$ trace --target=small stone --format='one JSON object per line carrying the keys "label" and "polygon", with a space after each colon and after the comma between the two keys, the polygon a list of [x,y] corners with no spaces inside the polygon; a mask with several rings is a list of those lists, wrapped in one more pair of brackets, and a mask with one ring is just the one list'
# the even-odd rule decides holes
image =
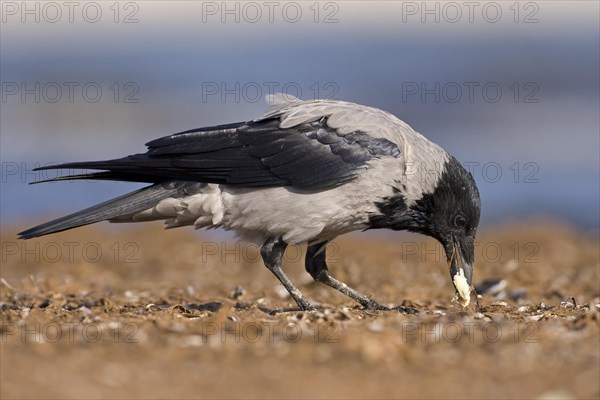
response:
{"label": "small stone", "polygon": [[149,310],[152,309],[156,310],[160,309],[159,306],[153,303],[149,303],[151,304],[147,304],[145,308],[147,309],[145,310]]}
{"label": "small stone", "polygon": [[38,305],[38,306],[40,309],[44,309],[48,307],[51,303],[49,299],[45,299],[43,302]]}
{"label": "small stone", "polygon": [[233,307],[239,310],[246,310],[251,308],[253,304],[247,303],[236,302],[235,306]]}
{"label": "small stone", "polygon": [[378,333],[383,331],[384,326],[382,325],[384,324],[379,321],[371,323],[367,326],[367,328],[370,332],[374,332]]}
{"label": "small stone", "polygon": [[195,310],[202,311],[217,312],[223,305],[222,303],[218,302],[208,302],[210,303],[198,304],[192,303],[188,304],[184,304],[185,308],[188,310]]}
{"label": "small stone", "polygon": [[133,292],[129,290],[124,291],[124,295],[125,297],[133,302],[135,302],[139,301],[139,296],[137,295]]}
{"label": "small stone", "polygon": [[527,292],[525,289],[521,288],[513,291],[509,291],[508,296],[509,299],[516,302],[527,297]]}
{"label": "small stone", "polygon": [[86,317],[93,321],[95,321],[99,320],[99,317],[94,314],[94,312],[87,307],[86,306],[82,306],[78,308],[85,316]]}
{"label": "small stone", "polygon": [[507,281],[503,279],[488,279],[481,282],[477,285],[475,287],[476,292],[482,294],[488,294],[492,296],[495,296],[502,292],[507,286]]}
{"label": "small stone", "polygon": [[237,299],[245,294],[245,291],[242,286],[238,285],[237,285],[234,290],[230,293],[229,297],[234,300],[238,300]]}
{"label": "small stone", "polygon": [[525,320],[530,321],[537,321],[541,320],[544,316],[544,314],[535,314],[537,315],[533,315],[525,317]]}
{"label": "small stone", "polygon": [[575,304],[574,304],[570,301],[563,301],[560,303],[562,307],[567,308],[575,308]]}

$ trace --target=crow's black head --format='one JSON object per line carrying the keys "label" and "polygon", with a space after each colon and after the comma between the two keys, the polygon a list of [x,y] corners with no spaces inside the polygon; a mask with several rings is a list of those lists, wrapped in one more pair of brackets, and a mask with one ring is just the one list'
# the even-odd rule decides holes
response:
{"label": "crow's black head", "polygon": [[433,192],[425,194],[412,205],[407,206],[402,195],[402,190],[398,187],[395,194],[377,205],[381,213],[372,217],[371,222],[373,227],[390,228],[396,230],[407,230],[433,237],[439,241],[444,247],[450,267],[450,271],[453,282],[460,295],[462,293],[455,277],[460,276],[465,279],[467,284],[471,286],[472,276],[472,268],[474,260],[474,240],[480,217],[480,200],[479,193],[473,178],[455,158],[450,156],[448,161],[444,164],[442,173]]}

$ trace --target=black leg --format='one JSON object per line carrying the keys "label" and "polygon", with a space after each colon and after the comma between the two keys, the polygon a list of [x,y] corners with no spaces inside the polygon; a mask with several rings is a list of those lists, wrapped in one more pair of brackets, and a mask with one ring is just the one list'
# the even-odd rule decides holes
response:
{"label": "black leg", "polygon": [[282,270],[281,266],[283,255],[287,245],[282,239],[278,238],[277,239],[271,238],[266,241],[261,248],[261,255],[266,266],[277,278],[288,291],[300,308],[305,311],[316,310],[316,308],[308,301],[304,297],[297,287],[289,279]]}
{"label": "black leg", "polygon": [[337,290],[343,294],[351,298],[369,310],[388,310],[388,308],[380,305],[376,302],[365,295],[351,288],[346,284],[330,276],[326,263],[326,247],[327,242],[321,242],[307,247],[307,252],[305,262],[305,266],[308,273],[317,281],[325,284]]}

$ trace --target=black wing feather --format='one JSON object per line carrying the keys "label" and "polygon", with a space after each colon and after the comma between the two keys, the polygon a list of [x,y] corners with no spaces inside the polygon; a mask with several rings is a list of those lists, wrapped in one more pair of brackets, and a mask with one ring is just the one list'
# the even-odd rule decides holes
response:
{"label": "black wing feather", "polygon": [[246,187],[275,186],[291,186],[303,189],[325,189],[345,183],[357,177],[367,167],[366,162],[375,157],[388,156],[397,157],[401,154],[398,146],[386,139],[372,137],[364,132],[358,131],[344,135],[327,126],[327,118],[284,129],[280,129],[278,117],[264,120],[215,126],[187,131],[157,139],[147,143],[148,153],[133,155],[119,159],[94,162],[78,162],[45,167],[39,169],[75,168],[103,170],[103,172],[60,177],[55,180],[74,179],[104,179],[159,183],[172,179],[224,184]]}

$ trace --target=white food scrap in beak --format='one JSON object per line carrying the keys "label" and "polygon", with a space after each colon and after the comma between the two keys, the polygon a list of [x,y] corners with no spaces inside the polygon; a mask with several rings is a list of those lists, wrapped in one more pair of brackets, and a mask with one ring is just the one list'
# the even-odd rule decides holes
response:
{"label": "white food scrap in beak", "polygon": [[464,275],[464,271],[461,267],[458,274],[453,277],[453,282],[458,294],[459,299],[454,298],[459,301],[463,307],[468,306],[470,302],[471,288],[468,283]]}

